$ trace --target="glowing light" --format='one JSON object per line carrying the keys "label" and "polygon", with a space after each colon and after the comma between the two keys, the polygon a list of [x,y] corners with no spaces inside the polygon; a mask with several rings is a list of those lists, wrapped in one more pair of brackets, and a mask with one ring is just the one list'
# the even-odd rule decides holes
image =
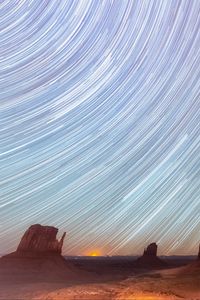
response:
{"label": "glowing light", "polygon": [[101,256],[101,252],[99,250],[96,250],[89,252],[88,256],[97,257],[97,256]]}

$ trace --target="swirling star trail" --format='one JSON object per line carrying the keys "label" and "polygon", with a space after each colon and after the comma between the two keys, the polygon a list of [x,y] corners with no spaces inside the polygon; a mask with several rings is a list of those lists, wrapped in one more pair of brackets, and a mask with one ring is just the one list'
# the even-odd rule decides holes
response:
{"label": "swirling star trail", "polygon": [[0,134],[1,183],[0,196],[0,254],[14,250],[24,230],[31,224],[38,223],[56,226],[67,231],[64,253],[73,254],[84,254],[92,249],[98,249],[103,254],[138,254],[150,241],[158,242],[160,254],[196,253],[200,235],[200,103],[199,95],[200,46],[200,0],[194,0],[76,0],[11,0],[0,0],[0,115],[1,119]]}

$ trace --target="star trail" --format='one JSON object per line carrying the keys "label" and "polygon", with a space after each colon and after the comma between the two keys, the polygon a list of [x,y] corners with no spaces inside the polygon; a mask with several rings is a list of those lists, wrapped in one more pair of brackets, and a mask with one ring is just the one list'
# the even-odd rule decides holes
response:
{"label": "star trail", "polygon": [[96,249],[103,254],[138,254],[150,242],[158,242],[160,254],[181,254],[196,253],[200,239],[200,100],[199,95],[200,79],[200,4],[199,0],[65,0],[0,0],[0,213],[0,254],[7,253],[15,249],[22,234],[29,225],[36,223],[56,226],[67,233],[64,249],[65,254],[86,254]]}

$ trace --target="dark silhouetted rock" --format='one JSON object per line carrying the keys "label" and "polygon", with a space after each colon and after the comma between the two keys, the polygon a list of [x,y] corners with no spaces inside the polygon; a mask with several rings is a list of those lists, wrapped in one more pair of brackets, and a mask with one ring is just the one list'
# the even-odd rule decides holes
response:
{"label": "dark silhouetted rock", "polygon": [[199,245],[198,258],[200,261],[200,245]]}
{"label": "dark silhouetted rock", "polygon": [[158,247],[156,243],[152,243],[146,248],[145,249],[143,255],[136,260],[135,266],[138,267],[146,269],[153,268],[159,268],[166,267],[167,263],[162,260],[158,257],[157,256],[157,251]]}
{"label": "dark silhouetted rock", "polygon": [[152,243],[144,250],[144,254],[142,255],[147,256],[155,256],[156,258],[157,254],[157,248],[158,248],[156,243]]}

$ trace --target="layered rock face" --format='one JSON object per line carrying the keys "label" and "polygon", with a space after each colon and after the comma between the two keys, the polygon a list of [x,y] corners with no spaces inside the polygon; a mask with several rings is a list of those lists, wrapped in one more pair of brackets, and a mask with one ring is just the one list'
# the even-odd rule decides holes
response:
{"label": "layered rock face", "polygon": [[58,229],[54,227],[50,226],[43,226],[39,224],[35,224],[35,225],[30,226],[28,230],[26,231],[21,240],[17,249],[17,252],[27,251],[36,252],[52,252],[56,253],[61,254],[64,238],[66,233],[64,233],[60,241],[59,242],[56,238],[58,231]]}
{"label": "layered rock face", "polygon": [[[37,282],[66,282],[66,280],[80,280],[80,276],[86,279],[87,274],[69,264],[61,254],[65,236],[65,232],[60,240],[56,238],[58,230],[57,228],[50,226],[43,226],[39,224],[36,224],[29,227],[24,234],[16,251],[6,255],[0,258],[0,282],[12,282],[16,283]],[[83,276],[79,274],[84,273]]]}
{"label": "layered rock face", "polygon": [[54,227],[50,226],[43,226],[39,224],[36,224],[29,227],[29,228],[24,234],[21,240],[17,249],[17,252],[23,252],[27,251],[32,252],[40,252],[38,253],[47,252],[51,252],[61,254],[63,244],[65,236],[65,232],[59,242],[56,238],[58,231],[58,229]]}
{"label": "layered rock face", "polygon": [[[51,282],[54,284],[59,282],[59,289],[63,284],[76,283],[85,282],[89,283],[94,281],[94,277],[98,270],[92,271],[90,273],[90,267],[84,269],[78,262],[66,260],[61,254],[64,240],[66,234],[65,232],[59,241],[56,237],[58,232],[57,228],[50,226],[43,226],[39,224],[35,224],[28,228],[22,237],[16,251],[9,254],[5,255],[0,258],[0,283],[4,283],[8,284],[13,283],[18,285],[20,283],[23,290],[26,283],[31,283],[31,285],[36,282],[40,284],[44,283]],[[99,283],[99,276],[102,273],[98,273],[97,278]],[[38,286],[37,295],[40,289],[40,285]],[[42,286],[40,291],[44,290]],[[5,298],[0,298],[1,299],[7,299]],[[51,285],[49,285],[50,289]]]}
{"label": "layered rock face", "polygon": [[152,243],[144,250],[144,254],[142,255],[147,256],[152,256],[156,257],[157,255],[157,249],[158,247],[156,243]]}

